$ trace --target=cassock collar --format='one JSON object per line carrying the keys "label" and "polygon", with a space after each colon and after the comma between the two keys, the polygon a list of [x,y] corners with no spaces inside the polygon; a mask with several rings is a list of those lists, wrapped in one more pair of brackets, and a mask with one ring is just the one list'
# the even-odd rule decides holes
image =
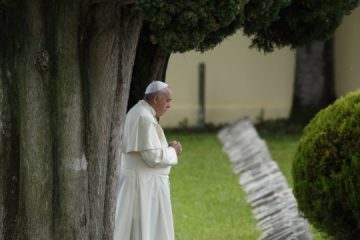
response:
{"label": "cassock collar", "polygon": [[156,113],[152,106],[144,100],[140,100],[141,103],[142,101],[142,104],[148,108],[151,112],[154,117],[156,118]]}

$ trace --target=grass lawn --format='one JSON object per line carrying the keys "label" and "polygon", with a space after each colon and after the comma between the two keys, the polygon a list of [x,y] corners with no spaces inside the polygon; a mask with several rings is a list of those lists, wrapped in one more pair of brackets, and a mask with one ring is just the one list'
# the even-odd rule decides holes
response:
{"label": "grass lawn", "polygon": [[[252,216],[251,209],[244,200],[244,194],[238,182],[238,176],[233,174],[229,160],[226,154],[222,153],[221,146],[218,140],[215,133],[203,133],[199,134],[171,134],[167,136],[168,140],[180,140],[184,150],[179,159],[178,165],[173,168],[170,177],[176,240],[256,240],[260,235],[255,225],[255,222]],[[291,160],[296,150],[297,143],[299,136],[269,136],[262,136],[267,142],[271,153],[274,160],[278,161],[280,168],[292,186],[291,173]],[[321,237],[318,233],[315,233],[314,239],[319,240],[326,239]]]}

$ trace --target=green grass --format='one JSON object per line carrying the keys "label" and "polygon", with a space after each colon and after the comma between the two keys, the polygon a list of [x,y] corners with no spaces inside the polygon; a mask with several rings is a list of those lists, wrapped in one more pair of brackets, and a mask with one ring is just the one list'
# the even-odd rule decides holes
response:
{"label": "green grass", "polygon": [[280,169],[286,178],[290,186],[294,185],[293,184],[291,174],[292,163],[292,159],[295,154],[299,137],[300,136],[294,135],[270,135],[260,136],[266,140],[267,145],[269,149],[273,160],[278,163]]}
{"label": "green grass", "polygon": [[171,184],[172,200],[176,239],[179,240],[214,240],[225,239],[229,240],[248,239],[257,239],[258,233],[252,216],[250,207],[244,202],[244,194],[238,183],[238,177],[233,174],[227,157],[221,150],[221,146],[214,134],[198,134],[196,135],[183,135],[169,136],[168,140],[175,139],[181,141],[183,148],[183,152],[179,159],[178,165],[172,169],[171,176]]}
{"label": "green grass", "polygon": [[[177,140],[181,141],[183,148],[183,153],[179,158],[179,162],[177,166],[173,167],[170,178],[176,240],[255,240],[261,235],[255,225],[250,206],[245,201],[244,194],[238,182],[238,176],[233,174],[229,160],[226,154],[222,152],[221,145],[217,139],[216,134],[212,133],[188,134],[172,134],[168,135],[168,140]],[[262,137],[266,140],[271,153],[274,160],[278,161],[280,168],[289,182],[292,187],[291,170],[291,162],[292,158],[295,153],[299,136],[281,136],[267,135]],[[319,240],[326,239],[321,237],[319,233],[314,233],[314,240]]]}

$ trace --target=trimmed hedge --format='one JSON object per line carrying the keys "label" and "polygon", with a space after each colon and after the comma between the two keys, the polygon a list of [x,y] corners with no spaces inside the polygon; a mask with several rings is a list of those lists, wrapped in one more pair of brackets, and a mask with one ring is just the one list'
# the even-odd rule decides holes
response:
{"label": "trimmed hedge", "polygon": [[293,163],[293,167],[292,171],[294,184],[294,194],[297,199],[299,208],[304,214],[307,219],[319,230],[327,233],[328,235],[340,240],[353,240],[360,239],[360,92],[356,92],[339,99],[334,104],[319,112],[304,130]]}

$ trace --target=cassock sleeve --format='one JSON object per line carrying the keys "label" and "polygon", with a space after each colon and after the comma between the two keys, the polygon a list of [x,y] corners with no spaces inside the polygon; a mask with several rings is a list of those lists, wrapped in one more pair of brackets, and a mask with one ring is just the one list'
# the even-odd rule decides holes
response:
{"label": "cassock sleeve", "polygon": [[170,166],[177,164],[177,155],[175,149],[172,147],[165,147],[167,148],[149,150],[141,151],[140,153],[141,157],[149,167],[158,168]]}

